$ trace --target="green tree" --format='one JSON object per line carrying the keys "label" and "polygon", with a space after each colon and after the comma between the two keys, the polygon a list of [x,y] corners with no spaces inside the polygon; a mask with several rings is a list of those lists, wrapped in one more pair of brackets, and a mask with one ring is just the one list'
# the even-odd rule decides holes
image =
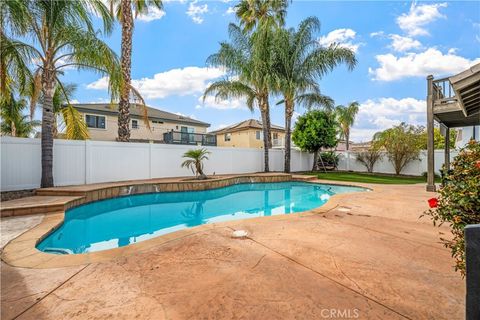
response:
{"label": "green tree", "polygon": [[32,61],[36,64],[33,76],[31,95],[32,105],[34,105],[37,98],[43,95],[42,108],[42,130],[41,134],[42,166],[41,187],[53,187],[53,130],[54,118],[53,99],[56,86],[59,86],[63,91],[63,85],[59,78],[65,68],[72,68],[92,70],[104,75],[109,75],[111,92],[118,92],[120,86],[118,60],[114,52],[102,41],[98,37],[93,27],[91,16],[95,13],[103,18],[105,32],[111,31],[113,24],[113,19],[107,7],[99,0],[56,1],[52,0],[26,1],[28,25],[21,35],[32,40],[33,44],[26,43],[19,40],[12,40],[9,44],[11,51],[17,52],[24,63]]}
{"label": "green tree", "polygon": [[202,180],[207,179],[207,177],[203,171],[203,161],[208,159],[208,154],[211,153],[204,148],[200,149],[193,149],[188,151],[184,153],[183,158],[189,158],[180,165],[183,167],[190,168],[195,175],[197,179]]}
{"label": "green tree", "polygon": [[293,29],[280,29],[276,32],[274,52],[274,76],[276,83],[275,90],[284,97],[280,102],[285,104],[285,153],[284,172],[290,172],[290,153],[291,121],[296,104],[312,107],[324,107],[331,111],[333,107],[333,100],[321,94],[318,82],[324,75],[341,63],[346,63],[351,71],[356,64],[355,54],[352,50],[333,45],[325,48],[320,46],[315,35],[320,28],[320,23],[317,18],[311,17],[301,22],[297,30]]}
{"label": "green tree", "polygon": [[316,171],[318,168],[318,152],[323,148],[334,148],[337,144],[338,141],[337,136],[337,127],[338,125],[336,121],[335,116],[332,112],[320,110],[311,110],[298,118],[295,125],[292,135],[293,142],[303,151],[312,152],[314,155],[312,171]]}
{"label": "green tree", "polygon": [[385,149],[389,161],[393,164],[396,174],[399,175],[405,166],[410,162],[418,159],[421,148],[421,140],[423,129],[423,127],[419,126],[408,125],[402,122],[401,124],[374,135],[374,146]]}
{"label": "green tree", "polygon": [[8,135],[14,137],[29,137],[33,133],[35,128],[41,124],[40,121],[30,120],[29,116],[24,114],[24,110],[27,109],[27,101],[23,99],[16,100],[12,95],[9,99],[2,99],[0,103],[0,116],[1,118],[0,131],[2,135]]}
{"label": "green tree", "polygon": [[[444,149],[445,147],[445,138],[441,133],[441,132],[440,128],[434,128],[434,148],[437,149]],[[450,148],[455,148],[455,143],[457,136],[457,131],[452,129],[450,131]],[[425,130],[422,135],[420,143],[423,150],[427,150],[427,134],[426,130]]]}
{"label": "green tree", "polygon": [[353,101],[347,106],[340,105],[336,107],[337,120],[340,126],[340,138],[346,140],[346,150],[349,151],[350,128],[355,123],[355,118],[359,110],[359,106],[358,102]]}
{"label": "green tree", "polygon": [[268,153],[269,145],[269,138],[268,140],[269,128],[268,121],[266,115],[268,113],[269,85],[266,84],[265,75],[258,72],[256,68],[258,62],[254,52],[253,43],[253,38],[242,31],[240,27],[234,24],[229,24],[229,31],[231,43],[223,42],[220,45],[220,49],[217,53],[210,56],[207,60],[207,65],[225,68],[230,73],[231,77],[214,82],[208,86],[204,93],[204,99],[209,95],[215,95],[216,99],[221,100],[235,98],[241,98],[245,100],[248,108],[253,111],[255,107],[260,109],[262,116],[262,122],[264,134],[264,171],[269,172],[269,157]]}
{"label": "green tree", "polygon": [[[133,93],[137,98],[141,100],[143,107],[145,104],[139,93],[131,86],[131,61],[134,23],[133,10],[136,18],[139,15],[148,13],[149,8],[163,9],[163,5],[161,0],[110,0],[112,11],[115,6],[116,15],[122,27],[121,46],[121,75],[122,83],[119,96],[118,111],[118,140],[127,142],[130,138],[130,130],[129,126],[130,122],[130,94]],[[143,108],[145,119],[147,118],[147,109]],[[146,120],[147,127],[149,127],[149,122]]]}

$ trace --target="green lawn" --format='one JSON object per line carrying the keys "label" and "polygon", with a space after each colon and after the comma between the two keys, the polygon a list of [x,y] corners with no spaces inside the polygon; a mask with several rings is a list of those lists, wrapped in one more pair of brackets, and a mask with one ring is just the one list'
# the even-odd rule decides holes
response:
{"label": "green lawn", "polygon": [[316,175],[320,179],[339,181],[357,182],[364,183],[391,184],[406,184],[425,183],[427,179],[421,176],[417,177],[405,176],[395,176],[379,174],[358,173],[354,172],[312,172],[307,175]]}

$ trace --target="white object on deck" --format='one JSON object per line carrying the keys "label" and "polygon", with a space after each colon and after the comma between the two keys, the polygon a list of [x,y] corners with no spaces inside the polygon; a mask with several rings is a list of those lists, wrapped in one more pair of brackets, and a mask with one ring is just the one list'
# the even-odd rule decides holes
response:
{"label": "white object on deck", "polygon": [[248,232],[245,230],[234,230],[232,234],[232,238],[240,239],[242,238],[246,238],[248,236]]}

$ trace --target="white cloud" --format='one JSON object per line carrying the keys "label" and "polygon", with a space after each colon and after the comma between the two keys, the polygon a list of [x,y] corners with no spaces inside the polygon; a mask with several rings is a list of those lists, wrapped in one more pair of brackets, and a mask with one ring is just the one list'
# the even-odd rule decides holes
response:
{"label": "white cloud", "polygon": [[382,97],[384,98],[369,99],[359,105],[359,112],[356,119],[355,124],[352,129],[352,140],[357,141],[364,141],[371,140],[374,133],[387,129],[402,122],[406,122],[410,124],[419,125],[424,125],[426,114],[426,104],[425,100],[420,100],[413,98],[406,98],[400,99]]}
{"label": "white cloud", "polygon": [[[164,98],[168,96],[175,95],[182,96],[194,94],[203,93],[209,82],[224,75],[226,72],[219,68],[186,67],[179,69],[174,69],[156,74],[151,78],[148,77],[135,80],[132,80],[132,85],[137,88],[145,99],[151,99]],[[108,79],[103,77],[94,82],[87,85],[88,89],[106,90],[108,87]]]}
{"label": "white cloud", "polygon": [[207,108],[211,108],[223,110],[236,109],[247,109],[245,102],[240,99],[218,100],[213,96],[207,96],[203,102],[203,97],[199,97],[198,102],[199,100],[199,105],[196,106],[197,110],[203,106]]}
{"label": "white cloud", "polygon": [[392,34],[389,36],[392,41],[391,47],[396,51],[401,52],[421,47],[421,43],[417,40],[413,39],[409,37],[406,37],[395,34]]}
{"label": "white cloud", "polygon": [[352,42],[356,36],[356,32],[351,29],[343,28],[341,29],[337,29],[330,32],[325,36],[319,37],[319,43],[323,46],[328,46],[335,43],[343,47],[348,48],[356,52],[361,44],[356,44]]}
{"label": "white cloud", "polygon": [[381,67],[375,69],[369,68],[369,72],[373,77],[374,80],[385,81],[391,81],[409,77],[425,77],[430,74],[437,76],[454,74],[462,71],[470,67],[475,64],[480,62],[480,58],[473,60],[459,56],[450,50],[447,54],[444,54],[436,48],[430,48],[425,51],[420,53],[409,53],[400,57],[390,54],[377,55],[376,58]]}
{"label": "white cloud", "polygon": [[136,19],[144,22],[148,22],[161,19],[166,13],[162,10],[155,7],[152,7],[148,9],[148,13],[146,14],[139,14]]}
{"label": "white cloud", "polygon": [[439,10],[440,8],[447,7],[447,3],[443,3],[427,4],[417,5],[416,2],[413,2],[408,13],[403,14],[397,18],[397,23],[401,29],[411,36],[429,35],[428,31],[424,27],[428,24],[438,19],[446,17]]}
{"label": "white cloud", "polygon": [[208,12],[208,4],[198,5],[198,0],[196,0],[190,3],[187,11],[187,15],[191,17],[194,23],[200,24],[204,21],[203,19],[203,15]]}
{"label": "white cloud", "polygon": [[378,32],[374,32],[370,33],[370,37],[380,37],[384,36],[384,32],[382,31],[376,31]]}
{"label": "white cloud", "polygon": [[231,6],[232,7],[230,7],[226,10],[226,14],[234,14],[235,12],[235,8]]}

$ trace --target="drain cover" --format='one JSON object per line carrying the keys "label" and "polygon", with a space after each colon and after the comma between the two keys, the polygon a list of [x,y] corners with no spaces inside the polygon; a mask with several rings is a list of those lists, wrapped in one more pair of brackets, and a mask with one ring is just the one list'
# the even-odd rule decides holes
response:
{"label": "drain cover", "polygon": [[234,230],[232,234],[232,238],[243,239],[241,238],[246,238],[248,236],[248,232],[245,230]]}

